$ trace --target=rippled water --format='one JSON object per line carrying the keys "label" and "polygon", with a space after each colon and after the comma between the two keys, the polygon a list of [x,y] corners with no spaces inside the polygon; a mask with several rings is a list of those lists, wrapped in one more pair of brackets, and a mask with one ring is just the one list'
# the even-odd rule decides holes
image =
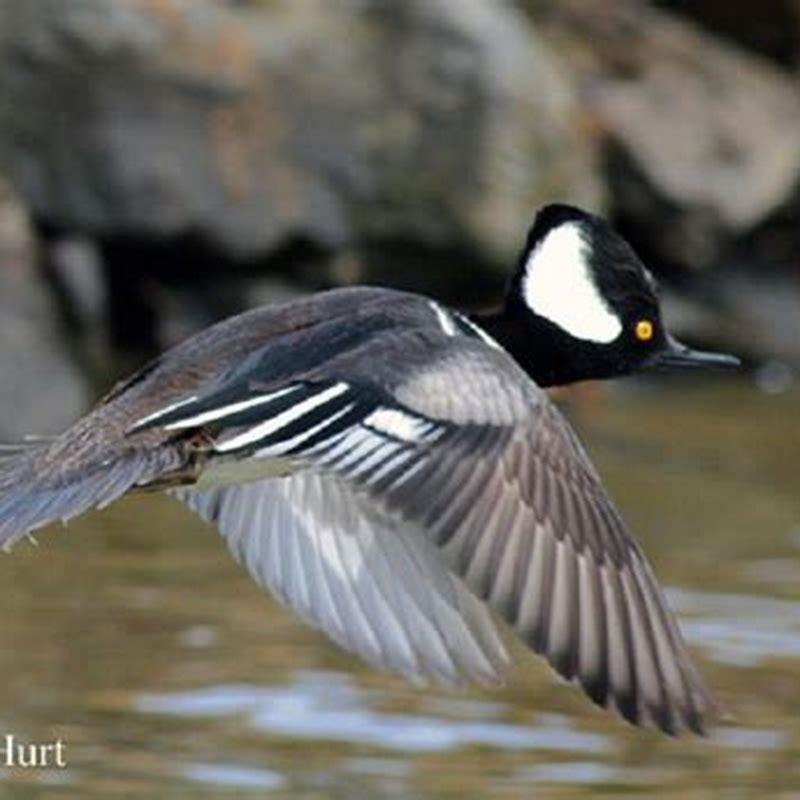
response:
{"label": "rippled water", "polygon": [[0,797],[451,797],[707,796],[714,791],[728,797],[800,796],[800,395],[760,395],[742,380],[694,384],[673,379],[664,384],[627,384],[612,390],[587,387],[568,398],[569,409],[614,495],[654,563],[703,671],[730,716],[708,740],[674,739],[633,729],[595,708],[520,649],[518,663],[505,689],[456,692],[415,688],[361,666],[266,599],[230,559],[215,534],[181,507],[162,497],[134,498],[41,537],[42,547],[22,547],[0,562],[0,736],[11,732],[22,742],[66,742],[66,770],[0,770]]}

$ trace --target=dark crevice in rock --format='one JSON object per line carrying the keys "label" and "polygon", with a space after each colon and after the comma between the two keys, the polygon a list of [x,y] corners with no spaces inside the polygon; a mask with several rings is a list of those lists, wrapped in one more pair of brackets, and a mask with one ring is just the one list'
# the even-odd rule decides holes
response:
{"label": "dark crevice in rock", "polygon": [[54,298],[60,324],[68,339],[75,339],[83,335],[83,322],[74,299],[55,261],[55,248],[60,240],[66,236],[65,231],[48,221],[34,218],[31,223],[36,239],[37,266]]}
{"label": "dark crevice in rock", "polygon": [[[188,233],[173,237],[155,238],[128,234],[98,237],[96,243],[100,259],[105,298],[100,332],[95,325],[84,325],[74,301],[59,283],[58,274],[47,255],[41,261],[58,298],[65,329],[75,341],[80,360],[87,373],[104,376],[100,382],[115,378],[150,359],[162,350],[195,331],[249,306],[247,291],[253,281],[268,280],[270,276],[286,276],[294,285],[315,287],[324,282],[322,265],[330,258],[325,249],[302,237],[288,238],[272,251],[259,256],[237,258],[208,242],[201,234]],[[44,254],[51,253],[58,238],[66,236],[66,232],[45,230]]]}
{"label": "dark crevice in rock", "polygon": [[705,0],[701,3],[694,0],[656,0],[656,5],[689,18],[716,34],[728,39],[785,67],[796,67],[800,62],[800,6],[790,0],[761,0],[756,6],[749,0],[734,2],[727,0]]}
{"label": "dark crevice in rock", "polygon": [[676,286],[685,285],[691,273],[700,268],[707,268],[718,262],[720,254],[718,243],[722,240],[713,214],[705,214],[698,208],[689,209],[675,204],[654,186],[625,149],[609,141],[604,152],[604,166],[611,191],[610,218],[615,226],[631,244],[654,274]]}
{"label": "dark crevice in rock", "polygon": [[469,243],[440,248],[420,246],[420,242],[397,238],[370,239],[362,249],[364,265],[361,277],[363,281],[408,291],[421,292],[458,307],[471,308],[492,306],[501,303],[505,286],[513,265],[509,264],[507,269],[498,269],[479,257]]}

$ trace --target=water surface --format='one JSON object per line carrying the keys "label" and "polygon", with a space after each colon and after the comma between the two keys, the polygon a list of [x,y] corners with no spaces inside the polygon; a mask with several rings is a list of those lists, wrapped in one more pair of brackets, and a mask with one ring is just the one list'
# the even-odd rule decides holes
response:
{"label": "water surface", "polygon": [[665,384],[624,384],[612,390],[587,387],[568,397],[568,411],[579,427],[602,474],[665,584],[704,674],[731,716],[705,741],[665,737],[632,729],[589,703],[523,651],[506,687],[497,691],[418,689],[364,667],[265,598],[229,557],[213,531],[167,497],[132,498],[69,525],[42,533],[40,547],[24,546],[0,562],[0,731],[34,743],[63,739],[67,748],[67,770],[1,770],[0,797],[342,797],[563,797],[608,796],[705,797],[714,790],[728,797],[800,796],[800,430],[798,394],[763,395],[742,380],[696,384],[673,379]]}

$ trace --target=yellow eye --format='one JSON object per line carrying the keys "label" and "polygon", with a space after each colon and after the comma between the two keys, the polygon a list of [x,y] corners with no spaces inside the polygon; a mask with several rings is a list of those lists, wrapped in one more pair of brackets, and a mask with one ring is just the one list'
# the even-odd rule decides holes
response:
{"label": "yellow eye", "polygon": [[654,332],[653,323],[649,320],[644,319],[637,322],[634,330],[636,338],[640,341],[645,342],[652,339]]}

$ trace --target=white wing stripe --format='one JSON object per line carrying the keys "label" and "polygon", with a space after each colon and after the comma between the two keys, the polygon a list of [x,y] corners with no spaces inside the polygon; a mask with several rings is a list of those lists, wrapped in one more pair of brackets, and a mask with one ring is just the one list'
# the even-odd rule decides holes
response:
{"label": "white wing stripe", "polygon": [[378,432],[406,442],[416,442],[422,440],[432,426],[428,421],[395,409],[380,407],[373,412],[363,421],[364,425],[373,429]]}
{"label": "white wing stripe", "polygon": [[182,419],[164,426],[165,430],[178,430],[183,428],[199,426],[259,405],[267,403],[301,388],[298,384],[274,392],[209,410],[188,418]]}
{"label": "white wing stripe", "polygon": [[[354,408],[355,403],[350,403],[334,414],[308,429],[290,438],[256,451],[255,457],[268,457],[276,455],[281,455],[293,449],[320,431],[331,424]],[[329,439],[324,439],[321,445],[331,440]]]}
{"label": "white wing stripe", "polygon": [[194,394],[193,396],[180,400],[158,410],[134,422],[130,429],[132,431],[138,428],[156,420],[181,407],[197,401],[198,397]]}
{"label": "white wing stripe", "polygon": [[220,443],[214,446],[217,452],[229,452],[246,446],[275,433],[309,412],[332,399],[348,391],[349,387],[346,383],[340,382],[296,404],[274,417],[262,423],[251,428],[240,434]]}

